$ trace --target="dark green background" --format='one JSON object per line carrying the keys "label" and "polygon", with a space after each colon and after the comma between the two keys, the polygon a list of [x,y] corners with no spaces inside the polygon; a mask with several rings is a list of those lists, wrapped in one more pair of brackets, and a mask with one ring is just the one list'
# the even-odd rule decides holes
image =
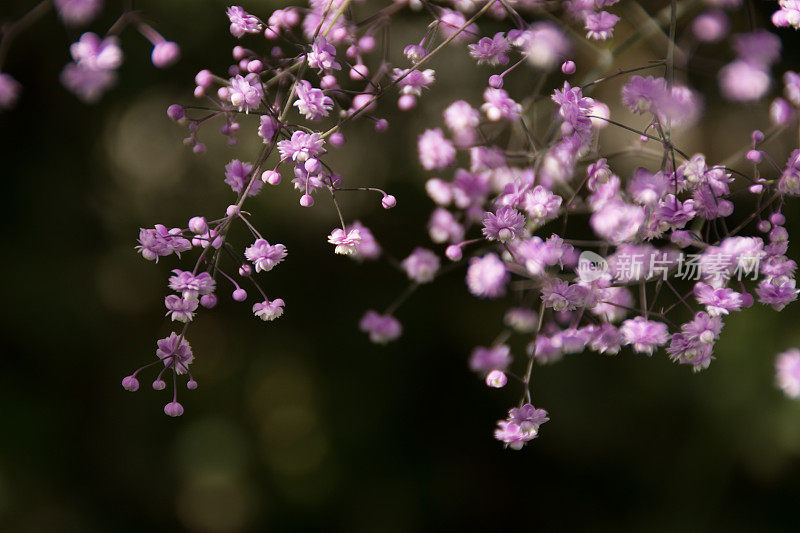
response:
{"label": "dark green background", "polygon": [[[52,14],[16,41],[6,67],[26,88],[17,110],[0,115],[3,236],[0,389],[0,531],[295,531],[315,529],[370,532],[515,527],[520,530],[795,531],[800,523],[800,405],[783,397],[773,384],[773,354],[800,343],[797,303],[778,314],[759,307],[728,319],[711,368],[698,375],[670,363],[662,352],[649,359],[626,351],[613,358],[583,353],[535,371],[535,403],[551,412],[539,438],[522,452],[507,451],[490,437],[495,422],[518,398],[516,390],[488,390],[466,367],[471,347],[489,343],[499,330],[505,302],[481,302],[467,295],[461,268],[417,294],[397,313],[406,330],[398,343],[376,348],[356,328],[364,309],[385,307],[405,286],[402,276],[384,264],[358,264],[333,254],[325,239],[336,220],[331,204],[321,195],[314,210],[301,209],[287,181],[247,203],[265,237],[288,246],[288,261],[261,277],[269,295],[287,301],[285,317],[268,325],[252,317],[249,306],[223,297],[216,311],[202,313],[189,331],[200,389],[180,394],[187,414],[169,420],[161,411],[169,394],[151,391],[146,376],[137,394],[123,392],[119,379],[154,356],[155,340],[171,331],[162,304],[169,269],[181,266],[173,256],[151,264],[133,252],[139,226],[180,225],[196,214],[218,217],[233,197],[223,182],[222,166],[233,156],[252,161],[258,150],[254,120],[244,121],[241,146],[226,148],[213,126],[201,134],[209,153],[197,158],[180,144],[186,130],[169,122],[163,111],[170,102],[191,102],[193,73],[205,66],[223,72],[232,44],[221,2],[140,2],[166,36],[180,42],[185,56],[179,65],[164,73],[149,65],[149,45],[131,30],[121,39],[126,56],[119,84],[95,107],[81,105],[56,82],[76,32],[65,31]],[[391,95],[381,107],[392,124],[389,134],[374,135],[367,123],[351,127],[349,144],[331,158],[349,185],[382,185],[398,197],[398,207],[386,213],[373,196],[342,196],[346,218],[363,220],[396,258],[428,240],[424,228],[431,205],[421,188],[426,178],[414,156],[416,134],[439,121],[441,110],[456,96],[477,103],[489,71],[471,66],[461,53],[433,61],[439,80],[416,113],[399,116]],[[749,127],[767,127],[763,106],[720,108],[709,71],[689,67],[691,83],[708,91],[706,121],[687,134],[683,146],[720,158],[747,143]],[[392,30],[397,43],[411,42],[422,29],[403,16]],[[787,31],[785,67],[798,67],[797,36]],[[16,18],[30,3],[17,0],[0,7],[1,19]],[[90,28],[106,28],[120,6],[111,1],[104,18]],[[727,47],[708,48],[712,63],[731,56]],[[772,145],[774,157],[783,162],[792,141]],[[798,232],[794,202],[785,208],[792,234]],[[610,84],[602,99],[612,104],[619,85]],[[264,15],[269,4],[252,2],[244,7]],[[622,68],[642,62],[635,54],[619,61]],[[513,82],[520,88],[533,86],[526,73]],[[775,2],[766,2],[757,16],[765,20]]]}

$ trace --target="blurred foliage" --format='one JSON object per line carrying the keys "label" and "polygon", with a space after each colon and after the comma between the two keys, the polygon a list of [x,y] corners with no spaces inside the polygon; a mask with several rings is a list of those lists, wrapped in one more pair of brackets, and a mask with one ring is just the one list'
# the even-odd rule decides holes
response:
{"label": "blurred foliage", "polygon": [[[358,264],[333,255],[325,241],[336,212],[322,199],[313,210],[303,210],[287,184],[266,191],[249,204],[256,224],[268,238],[288,245],[288,262],[262,277],[270,296],[285,298],[288,312],[274,324],[254,320],[248,307],[223,298],[216,311],[202,313],[190,332],[199,390],[181,395],[187,411],[181,419],[169,419],[160,412],[167,397],[144,386],[135,396],[120,389],[120,378],[154,354],[155,340],[171,331],[161,303],[173,257],[152,265],[132,250],[139,226],[183,224],[191,215],[220,213],[230,195],[221,168],[230,158],[253,159],[257,140],[246,134],[238,147],[229,148],[210,130],[204,133],[209,153],[197,158],[180,144],[185,131],[167,120],[164,110],[170,102],[189,102],[194,72],[203,67],[223,70],[233,44],[223,13],[225,2],[138,2],[163,33],[181,43],[184,57],[175,68],[161,73],[149,65],[149,45],[132,31],[122,37],[126,58],[119,85],[96,107],[82,106],[56,82],[76,35],[50,16],[17,40],[6,67],[26,88],[18,109],[0,116],[4,246],[0,378],[0,531],[73,531],[405,531],[521,525],[523,529],[667,531],[797,531],[800,490],[800,403],[786,400],[773,386],[773,354],[800,343],[798,303],[779,314],[759,308],[728,319],[713,365],[700,375],[672,364],[664,357],[577,355],[535,371],[535,403],[551,412],[540,438],[522,452],[506,451],[490,437],[495,422],[517,398],[511,390],[488,390],[466,367],[470,347],[490,342],[501,326],[503,302],[478,302],[465,292],[462,268],[416,294],[397,314],[406,329],[401,341],[386,347],[372,346],[356,327],[365,308],[386,306],[406,284],[388,265]],[[462,53],[434,61],[438,81],[417,112],[401,116],[388,97],[382,108],[391,121],[390,134],[376,136],[367,123],[353,126],[333,162],[348,184],[386,186],[400,201],[388,214],[372,196],[342,196],[346,217],[362,219],[396,258],[428,239],[424,227],[431,205],[422,188],[425,178],[414,156],[416,134],[438,121],[443,107],[457,95],[476,102],[488,72],[470,65]],[[733,114],[710,98],[707,119],[678,142],[715,160],[748,143],[749,127],[767,127],[763,104]],[[402,16],[392,28],[395,42],[412,42],[420,28]],[[689,68],[691,83],[714,92],[713,79],[702,65]],[[653,53],[648,44],[625,53],[620,66],[635,65]],[[31,2],[16,1],[0,5],[0,19],[14,18]],[[594,95],[610,103],[616,100],[620,84],[610,83]],[[119,6],[110,0],[105,18],[91,27],[107,27]],[[797,40],[788,42],[787,66],[799,61]],[[262,14],[278,4],[249,1],[246,7]],[[799,232],[795,204],[786,206],[791,231]],[[517,76],[514,90],[533,87],[537,79]],[[605,129],[604,144],[631,141]],[[771,147],[781,160],[792,146],[776,143]]]}

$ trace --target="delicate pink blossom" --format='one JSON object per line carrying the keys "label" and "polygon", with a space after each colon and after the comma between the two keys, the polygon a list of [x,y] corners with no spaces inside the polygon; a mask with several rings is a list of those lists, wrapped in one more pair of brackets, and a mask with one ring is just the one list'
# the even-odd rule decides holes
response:
{"label": "delicate pink blossom", "polygon": [[345,233],[345,231],[340,228],[335,228],[328,238],[328,242],[335,245],[335,253],[337,254],[350,255],[355,253],[361,240],[360,230],[356,229],[352,229]]}
{"label": "delicate pink blossom", "polygon": [[283,312],[284,302],[280,297],[271,301],[267,298],[262,302],[254,304],[252,309],[255,316],[265,321],[272,321],[282,316]]}

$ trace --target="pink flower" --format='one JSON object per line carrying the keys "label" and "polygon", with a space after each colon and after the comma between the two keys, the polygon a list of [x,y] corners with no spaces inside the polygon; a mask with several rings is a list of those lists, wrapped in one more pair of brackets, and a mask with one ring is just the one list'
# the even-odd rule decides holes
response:
{"label": "pink flower", "polygon": [[358,230],[361,239],[354,253],[350,254],[350,257],[358,261],[365,260],[374,260],[379,258],[381,253],[381,248],[370,229],[365,226],[358,221],[356,221],[346,228],[348,233],[354,230]]}
{"label": "pink flower", "polygon": [[421,95],[422,91],[435,81],[435,71],[431,69],[427,69],[423,71],[416,70],[400,69],[395,68],[393,71],[393,80],[399,80],[397,84],[400,88],[401,94],[418,96]]}
{"label": "pink flower", "polygon": [[256,272],[269,271],[286,257],[287,253],[285,246],[281,244],[270,245],[265,239],[257,239],[253,245],[245,249],[244,255],[249,260],[253,262]]}
{"label": "pink flower", "polygon": [[309,66],[323,71],[338,70],[342,68],[336,60],[336,49],[333,45],[329,44],[324,36],[319,35],[312,45],[311,50],[306,56],[307,61]]}
{"label": "pink flower", "polygon": [[496,213],[488,212],[484,213],[483,220],[483,227],[482,231],[484,235],[488,240],[493,241],[507,242],[516,238],[522,234],[525,222],[525,217],[512,207],[506,206],[498,209]]}
{"label": "pink flower", "polygon": [[596,13],[590,13],[586,15],[584,20],[588,38],[596,40],[605,40],[612,36],[614,27],[620,19],[616,16],[605,11],[601,11]]}
{"label": "pink flower", "polygon": [[328,237],[328,242],[335,245],[335,253],[338,254],[349,255],[355,253],[361,240],[360,230],[356,229],[352,229],[345,233],[345,231],[340,228],[335,228]]}
{"label": "pink flower", "polygon": [[443,169],[453,163],[456,154],[456,150],[451,142],[445,138],[440,128],[426,130],[419,138],[417,145],[420,161],[423,167],[427,170]]}
{"label": "pink flower", "polygon": [[497,89],[489,87],[485,90],[483,95],[485,102],[481,107],[489,120],[496,121],[503,119],[510,121],[516,121],[519,117],[522,110],[522,106],[509,97],[508,93],[502,89]]}
{"label": "pink flower", "polygon": [[778,354],[775,364],[777,386],[789,397],[795,399],[800,398],[800,350],[794,348]]}
{"label": "pink flower", "polygon": [[174,291],[181,293],[184,299],[195,299],[199,296],[209,295],[214,292],[216,287],[215,282],[209,273],[205,272],[195,275],[190,272],[174,269],[173,274],[169,279],[169,288]]}
{"label": "pink flower", "polygon": [[112,70],[116,69],[121,65],[123,58],[122,51],[119,46],[117,37],[113,36],[106,37],[101,39],[97,34],[90,32],[83,33],[78,42],[74,43],[70,46],[70,52],[73,59],[80,66],[91,69],[100,70]]}
{"label": "pink flower", "polygon": [[298,98],[294,104],[305,118],[309,120],[316,120],[328,116],[330,111],[333,107],[334,103],[330,97],[325,96],[321,90],[313,87],[308,81],[302,80],[297,85],[296,93]]}
{"label": "pink flower", "polygon": [[[467,21],[465,17],[462,13],[444,8],[440,10],[439,27],[445,38],[450,37],[463,27],[464,27]],[[472,40],[477,33],[478,29],[477,25],[473,23],[465,27],[454,40],[461,41],[467,41]]]}
{"label": "pink flower", "polygon": [[252,309],[255,316],[265,321],[271,321],[280,317],[283,313],[284,301],[279,298],[271,301],[267,298],[263,302],[254,304]]}
{"label": "pink flower", "polygon": [[590,219],[590,225],[598,235],[615,244],[620,244],[634,239],[645,220],[645,212],[642,207],[628,204],[618,200],[607,204],[601,209],[593,214]]}
{"label": "pink flower", "polygon": [[289,140],[279,141],[277,145],[282,160],[290,159],[299,163],[305,163],[309,158],[314,157],[321,153],[325,142],[319,133],[314,133],[310,134],[300,131],[295,131]]}
{"label": "pink flower", "polygon": [[788,278],[777,278],[770,280],[763,280],[756,288],[756,293],[759,298],[759,302],[770,306],[777,311],[781,311],[785,306],[797,299],[800,290],[796,289],[796,284],[794,279]]}
{"label": "pink flower", "polygon": [[525,432],[518,424],[504,420],[498,422],[498,429],[496,429],[494,435],[496,439],[508,445],[511,449],[518,450],[522,449],[526,443],[537,437],[538,432],[535,428]]}
{"label": "pink flower", "polygon": [[171,316],[172,321],[188,322],[192,320],[199,303],[196,298],[184,298],[174,295],[170,295],[165,298],[165,305],[168,310],[166,314]]}
{"label": "pink flower", "polygon": [[771,79],[770,75],[763,66],[755,65],[742,60],[738,60],[724,66],[719,72],[719,82],[723,95],[729,100],[738,102],[755,101],[763,97],[771,87]]}
{"label": "pink flower", "polygon": [[258,130],[258,136],[261,137],[265,144],[269,143],[274,138],[275,134],[279,129],[277,122],[274,118],[268,115],[260,115],[260,124]]}
{"label": "pink flower", "polygon": [[137,250],[146,260],[153,260],[157,262],[159,257],[169,255],[174,253],[179,257],[182,252],[189,250],[192,246],[188,240],[182,237],[182,232],[180,228],[175,228],[169,229],[159,223],[152,229],[140,228]]}
{"label": "pink flower", "polygon": [[444,242],[456,243],[460,241],[464,238],[465,230],[463,226],[457,221],[452,213],[446,209],[440,207],[434,210],[428,223],[428,229],[431,240],[436,243],[446,243]]}
{"label": "pink flower", "polygon": [[492,370],[505,370],[510,366],[513,360],[510,354],[510,348],[506,345],[502,344],[490,348],[479,346],[472,351],[469,361],[469,367],[472,372],[488,372]]}
{"label": "pink flower", "polygon": [[462,100],[458,100],[446,108],[443,114],[445,124],[452,133],[457,145],[462,147],[467,146],[473,143],[476,137],[475,131],[480,122],[480,113],[466,102]]}
{"label": "pink flower", "polygon": [[227,13],[230,23],[230,32],[235,37],[240,38],[247,33],[259,33],[262,27],[261,22],[257,17],[247,13],[241,6],[232,6],[227,8]]}
{"label": "pink flower", "polygon": [[361,320],[359,326],[360,330],[369,334],[370,341],[377,344],[385,344],[398,338],[402,332],[402,326],[392,315],[382,315],[373,310],[368,310]]}
{"label": "pink flower", "polygon": [[433,252],[425,248],[417,247],[407,258],[402,261],[401,265],[410,279],[416,283],[422,284],[432,282],[440,266],[440,258]]}
{"label": "pink flower", "polygon": [[479,258],[472,258],[467,271],[466,280],[470,293],[478,297],[485,298],[496,298],[505,294],[506,290],[506,286],[510,277],[506,271],[504,263],[496,254],[491,253]]}
{"label": "pink flower", "polygon": [[563,199],[542,186],[538,185],[531,190],[525,193],[522,202],[522,207],[536,225],[541,225],[555,218],[558,214]]}
{"label": "pink flower", "polygon": [[626,344],[632,344],[635,351],[641,353],[652,355],[656,347],[666,344],[669,336],[667,325],[661,322],[653,321],[648,320],[641,316],[624,321],[620,329]]}
{"label": "pink flower", "polygon": [[245,189],[250,181],[253,181],[248,192],[248,196],[253,196],[257,195],[263,185],[261,181],[252,179],[253,164],[246,162],[242,162],[235,158],[225,166],[225,181],[236,194],[241,194]]}
{"label": "pink flower", "polygon": [[549,22],[536,22],[529,27],[529,29],[519,34],[515,39],[511,39],[511,32],[509,32],[509,39],[514,46],[518,46],[527,57],[529,62],[535,67],[547,70],[552,70],[564,58],[568,56],[572,48],[570,40],[556,24]]}
{"label": "pink flower", "polygon": [[157,340],[157,349],[156,354],[164,363],[166,368],[172,367],[177,374],[184,374],[188,372],[188,366],[193,362],[193,355],[190,344],[184,337],[173,332],[168,337]]}
{"label": "pink flower", "polygon": [[479,40],[478,43],[469,45],[470,55],[477,60],[477,64],[486,64],[491,66],[495,66],[499,64],[506,65],[509,60],[508,53],[510,46],[502,32],[495,34],[493,38],[485,37]]}
{"label": "pink flower", "polygon": [[85,103],[93,103],[100,99],[105,92],[116,83],[117,77],[116,72],[109,70],[98,70],[81,66],[76,63],[72,62],[65,65],[60,75],[60,80],[63,85]]}
{"label": "pink flower", "polygon": [[244,77],[238,74],[230,79],[228,97],[232,105],[238,108],[238,110],[247,112],[257,109],[260,105],[263,95],[263,91],[260,79],[257,74],[251,73]]}

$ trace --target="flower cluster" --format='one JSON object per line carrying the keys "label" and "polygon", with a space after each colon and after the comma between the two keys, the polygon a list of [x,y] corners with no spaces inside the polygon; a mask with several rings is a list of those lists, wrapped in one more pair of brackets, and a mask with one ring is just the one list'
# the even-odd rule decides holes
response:
{"label": "flower cluster", "polygon": [[[548,414],[532,405],[533,368],[582,352],[666,357],[697,372],[710,367],[727,316],[759,303],[779,311],[797,299],[796,264],[789,256],[784,201],[800,194],[800,150],[774,156],[788,161],[782,167],[766,149],[766,139],[797,128],[800,78],[793,70],[783,74],[783,94],[773,99],[768,118],[774,129],[740,132],[743,149],[719,161],[686,147],[681,131],[699,122],[710,99],[689,86],[677,62],[675,37],[682,28],[691,28],[692,50],[727,39],[734,56],[717,72],[720,93],[731,105],[762,100],[773,87],[772,72],[781,56],[781,39],[766,29],[731,33],[738,2],[715,2],[707,12],[681,12],[671,3],[664,32],[671,38],[652,60],[624,68],[605,60],[633,44],[612,42],[619,17],[605,10],[616,1],[567,2],[557,8],[540,2],[487,0],[429,5],[420,41],[400,44],[407,64],[393,65],[375,39],[397,11],[419,2],[398,2],[358,19],[352,0],[310,0],[309,8],[284,8],[262,17],[234,5],[226,11],[231,36],[253,43],[232,48],[234,62],[222,76],[204,68],[196,74],[194,94],[204,105],[170,106],[167,116],[188,128],[187,146],[202,154],[201,128],[216,119],[232,147],[241,131],[261,138],[261,153],[225,165],[224,180],[236,196],[219,219],[191,218],[186,228],[141,229],[138,250],[147,260],[196,251],[194,268],[174,271],[165,305],[172,320],[184,323],[182,330],[158,342],[157,359],[122,380],[126,390],[137,390],[139,371],[161,361],[164,365],[152,386],[161,389],[163,372],[189,376],[188,388],[197,388],[188,369],[194,358],[185,333],[200,308],[214,307],[219,285],[230,286],[235,302],[249,299],[240,283],[252,284],[260,296],[252,309],[255,316],[269,322],[283,315],[284,300],[268,298],[254,274],[271,270],[288,256],[286,247],[260,235],[243,204],[289,177],[301,207],[312,208],[322,196],[329,196],[341,223],[326,235],[335,252],[361,262],[386,257],[408,281],[408,289],[382,311],[368,310],[358,326],[375,344],[398,340],[404,329],[395,314],[414,291],[462,265],[467,291],[477,298],[507,301],[500,332],[491,344],[474,349],[468,365],[491,388],[510,389],[509,382],[522,385],[519,402],[499,424],[494,437],[514,450],[535,439]],[[377,100],[396,93],[398,109],[409,112],[436,85],[435,55],[450,43],[490,72],[484,88],[456,99],[442,109],[442,125],[422,131],[415,144],[420,167],[438,173],[424,185],[433,205],[426,229],[432,243],[417,246],[400,262],[387,255],[371,230],[356,220],[347,224],[336,195],[354,191],[380,194],[383,209],[395,207],[395,197],[368,184],[350,184],[330,166],[329,151],[344,147],[346,125],[354,119],[372,123],[378,133],[390,127]],[[94,37],[72,50],[75,63],[113,71],[121,58],[113,39]],[[777,362],[779,386],[791,396],[797,396],[797,354],[788,351]],[[782,2],[773,20],[777,26],[799,26],[796,2]],[[229,238],[232,225],[243,225],[253,237],[242,253]],[[532,69],[537,82],[533,91],[515,95],[509,78],[530,79]],[[612,80],[623,82],[619,95],[599,100],[594,90]],[[487,14],[508,26],[483,36],[477,22]],[[625,149],[609,150],[606,129],[629,137]],[[175,417],[183,412],[176,386],[164,412]],[[597,65],[576,61],[578,46],[597,52]],[[0,77],[0,102],[15,89]],[[582,44],[573,38],[576,28],[587,33]],[[632,268],[635,257],[650,269]]]}
{"label": "flower cluster", "polygon": [[[344,179],[327,164],[328,151],[344,145],[343,124],[358,118],[374,122],[376,131],[384,131],[389,123],[373,115],[377,77],[367,78],[366,58],[377,47],[373,35],[386,20],[379,15],[373,24],[358,25],[345,13],[350,0],[335,2],[312,2],[311,10],[282,9],[263,18],[234,5],[226,10],[231,35],[238,39],[253,39],[252,49],[263,49],[263,54],[236,44],[231,51],[235,62],[223,77],[206,68],[196,73],[194,95],[203,105],[170,105],[167,117],[189,129],[185,142],[197,154],[205,153],[205,145],[200,139],[202,128],[215,119],[223,123],[220,130],[230,146],[237,145],[237,134],[248,131],[260,138],[263,149],[251,159],[232,158],[225,166],[223,181],[236,196],[221,217],[213,219],[195,215],[184,227],[170,229],[162,225],[140,230],[138,250],[145,259],[157,261],[162,257],[196,251],[192,268],[175,269],[168,285],[175,293],[164,298],[168,316],[183,326],[159,345],[158,358],[165,366],[153,383],[156,390],[163,389],[162,373],[173,372],[173,396],[164,413],[174,417],[184,412],[177,398],[178,375],[189,374],[188,388],[198,387],[187,370],[193,358],[186,335],[198,312],[216,305],[220,288],[228,286],[232,301],[245,302],[251,297],[243,286],[252,286],[258,296],[252,306],[254,317],[271,322],[284,314],[285,300],[269,297],[255,275],[272,270],[287,258],[287,247],[264,237],[254,225],[244,205],[248,199],[262,194],[270,187],[280,185],[287,174],[303,208],[312,208],[320,192],[329,194],[341,222],[327,237],[335,252],[360,261],[378,259],[383,251],[371,231],[358,221],[346,223],[335,195],[356,190],[380,195],[380,204],[385,210],[396,206],[396,197],[370,186],[343,187]],[[434,81],[433,71],[383,69],[380,74],[399,90],[401,97],[419,97],[422,89]],[[418,249],[402,264],[409,277],[421,284],[432,280],[439,267],[439,259],[432,251]],[[360,326],[376,342],[387,342],[400,336],[402,327],[391,315],[372,312],[365,316]],[[93,45],[93,65],[116,66],[118,61],[97,62],[98,57],[122,58],[118,48],[106,49],[117,44],[113,40],[99,41],[95,39],[86,42]],[[233,226],[242,225],[253,238],[243,248],[229,238]],[[138,390],[138,375],[152,364],[142,366],[122,381],[127,390]],[[356,62],[349,73],[342,70],[354,58]],[[282,46],[274,46],[259,39],[278,40]],[[201,107],[212,112],[192,116]],[[247,131],[241,126],[244,121],[254,122]],[[89,54],[80,49],[76,61]]]}
{"label": "flower cluster", "polygon": [[[680,133],[703,117],[704,98],[675,73],[675,43],[648,64],[586,78],[579,83],[547,73],[540,86],[551,86],[549,110],[543,93],[514,96],[504,89],[505,81],[528,65],[548,73],[561,61],[561,76],[571,77],[580,71],[570,55],[574,45],[563,30],[575,19],[583,22],[589,40],[610,40],[619,18],[602,9],[615,2],[568,2],[564,26],[528,20],[524,7],[502,4],[514,27],[482,38],[475,27],[466,51],[478,64],[492,69],[511,64],[510,68],[490,73],[481,98],[460,98],[442,110],[443,127],[426,129],[417,140],[420,167],[438,173],[425,184],[434,206],[428,224],[429,237],[455,265],[464,264],[467,290],[478,298],[510,300],[503,328],[492,345],[475,348],[468,364],[492,388],[504,388],[512,377],[522,384],[521,406],[500,422],[494,437],[516,450],[535,437],[547,413],[532,408],[530,392],[534,364],[551,364],[567,355],[590,351],[613,356],[625,350],[651,357],[660,352],[696,372],[709,368],[727,316],[759,303],[779,311],[796,299],[795,262],[789,258],[783,206],[787,196],[800,196],[800,149],[792,152],[783,168],[762,148],[766,135],[758,130],[743,133],[749,141],[739,156],[712,165],[703,154],[680,149]],[[760,101],[772,87],[771,69],[780,59],[781,39],[764,29],[730,34],[729,15],[717,9],[690,17],[672,12],[671,36],[682,23],[691,27],[699,43],[713,43],[728,38],[736,57],[718,72],[720,94],[731,102]],[[782,131],[796,126],[800,101],[800,76],[790,70],[783,75],[784,94],[773,101],[770,120]],[[420,247],[402,263],[413,290],[430,279],[440,267],[433,251]],[[643,156],[632,174],[615,170],[621,155],[605,154],[603,130],[609,126],[631,135],[631,148],[621,153],[626,157]],[[794,353],[783,354],[777,364],[779,386],[796,397],[798,359]],[[601,102],[591,95],[594,87],[621,76],[624,82],[618,101]],[[784,2],[774,18],[779,26],[796,25],[794,4]],[[534,105],[539,116],[550,112],[555,125],[533,125],[529,119]],[[516,365],[513,336],[523,338],[525,358]],[[422,43],[405,47],[406,56],[425,57],[427,50]],[[647,118],[644,129],[628,125],[631,113]],[[736,210],[742,194],[758,207]],[[384,343],[397,335],[383,335],[378,340]],[[734,10],[739,3],[725,3],[725,9]],[[594,236],[576,230],[583,224]]]}

